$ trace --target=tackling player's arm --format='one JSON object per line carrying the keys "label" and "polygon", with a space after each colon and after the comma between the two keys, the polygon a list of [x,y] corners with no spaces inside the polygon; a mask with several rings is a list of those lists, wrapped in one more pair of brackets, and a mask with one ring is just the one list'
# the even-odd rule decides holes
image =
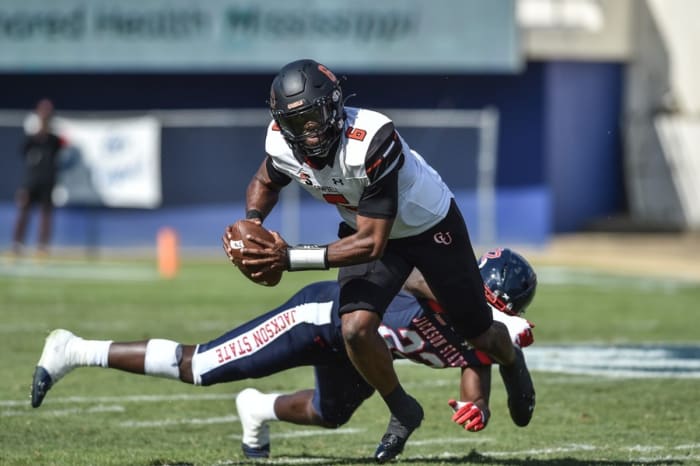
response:
{"label": "tackling player's arm", "polygon": [[[491,383],[491,364],[471,365],[463,367],[460,382],[460,393],[459,400],[449,399],[448,404],[453,410],[452,421],[458,424],[468,431],[475,432],[482,430],[487,426],[490,417],[489,402]],[[437,301],[420,271],[414,268],[404,284],[404,289],[416,297],[429,299]]]}
{"label": "tackling player's arm", "polygon": [[247,187],[246,194],[246,218],[263,221],[271,211],[278,201],[280,190],[292,180],[287,175],[277,170],[274,166],[270,157],[268,155],[263,161]]}
{"label": "tackling player's arm", "polygon": [[414,268],[405,282],[403,286],[404,290],[417,297],[437,301],[437,300],[429,287],[423,275],[418,269]]}
{"label": "tackling player's arm", "polygon": [[460,399],[463,401],[471,401],[483,410],[488,410],[491,386],[491,365],[487,365],[478,366],[474,365],[463,368],[460,383]]}
{"label": "tackling player's arm", "polygon": [[488,405],[490,390],[491,365],[484,366],[468,366],[463,368],[460,389],[460,401],[450,399],[447,404],[453,409],[452,421],[458,424],[468,431],[475,432],[482,430],[487,426],[490,416]]}

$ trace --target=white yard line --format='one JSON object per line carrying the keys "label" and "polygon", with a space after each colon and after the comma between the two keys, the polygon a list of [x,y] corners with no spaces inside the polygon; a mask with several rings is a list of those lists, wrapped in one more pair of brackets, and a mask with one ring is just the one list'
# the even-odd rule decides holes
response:
{"label": "white yard line", "polygon": [[[13,261],[6,258],[0,258],[0,277],[33,277],[66,279],[147,281],[159,279],[156,270],[147,263],[141,264],[113,262],[108,261],[90,262],[62,260],[53,259],[43,262],[28,260]],[[608,273],[597,270],[578,267],[548,266],[544,265],[537,268],[538,280],[541,284],[554,285],[577,285],[594,286],[600,289],[613,289],[621,287],[632,287],[636,289],[671,292],[679,288],[698,286],[698,281],[690,278],[639,276],[628,273]]]}
{"label": "white yard line", "polygon": [[499,457],[510,456],[518,456],[522,457],[548,455],[560,453],[567,453],[581,451],[593,451],[598,450],[597,446],[585,444],[573,444],[564,446],[544,448],[542,449],[531,449],[511,451],[488,451],[478,452],[482,455]]}
{"label": "white yard line", "polygon": [[214,424],[233,423],[239,420],[238,416],[232,415],[227,416],[204,418],[167,419],[144,421],[125,421],[118,424],[120,427],[131,428],[141,428],[160,427],[176,425],[207,425]]}
{"label": "white yard line", "polygon": [[[162,395],[141,395],[84,397],[80,396],[70,397],[51,397],[47,400],[47,404],[63,404],[68,403],[72,404],[103,403],[127,403],[131,402],[140,403],[152,403],[176,401],[201,401],[224,400],[234,400],[235,393],[229,394],[203,394],[194,395],[186,394]],[[27,400],[0,400],[0,407],[30,406],[28,398]]]}
{"label": "white yard line", "polygon": [[407,445],[416,446],[452,444],[477,443],[493,442],[493,437],[482,435],[477,436],[468,434],[462,437],[444,438],[442,437],[438,438],[417,440],[409,439]]}
{"label": "white yard line", "polygon": [[537,271],[538,283],[552,285],[569,285],[574,284],[578,285],[593,286],[599,289],[613,289],[621,287],[630,287],[641,290],[673,291],[679,288],[698,286],[698,280],[691,277],[686,278],[669,276],[663,277],[636,275],[629,273],[603,272],[597,270],[578,267],[538,266]]}
{"label": "white yard line", "polygon": [[622,346],[572,345],[542,346],[534,345],[524,350],[529,368],[534,371],[597,375],[612,378],[700,378],[700,346],[680,345],[628,345]]}
{"label": "white yard line", "polygon": [[220,466],[235,465],[255,463],[266,465],[272,465],[279,464],[283,465],[310,464],[315,464],[330,465],[337,461],[337,458],[326,458],[322,457],[304,458],[276,457],[278,458],[271,458],[255,460],[227,460],[214,463],[212,466]]}
{"label": "white yard line", "polygon": [[158,279],[158,275],[155,266],[132,264],[106,263],[102,262],[94,263],[66,262],[49,260],[45,263],[26,262],[10,263],[6,261],[0,261],[0,277],[21,277],[80,280],[133,281],[152,281]]}
{"label": "white yard line", "polygon": [[[44,409],[35,412],[43,416],[60,416],[81,414],[89,414],[109,412],[111,413],[118,412],[126,412],[126,407],[119,405],[96,405],[96,406],[84,408],[71,408],[56,410],[58,409]],[[4,410],[0,412],[0,417],[24,416],[28,416],[31,411],[27,410]]]}
{"label": "white yard line", "polygon": [[[288,432],[272,433],[270,435],[272,439],[302,438],[305,437],[333,435],[352,434],[360,433],[366,431],[366,429],[354,428],[327,429],[319,428],[317,429],[312,429],[296,430]],[[233,438],[240,439],[240,436],[230,436]]]}

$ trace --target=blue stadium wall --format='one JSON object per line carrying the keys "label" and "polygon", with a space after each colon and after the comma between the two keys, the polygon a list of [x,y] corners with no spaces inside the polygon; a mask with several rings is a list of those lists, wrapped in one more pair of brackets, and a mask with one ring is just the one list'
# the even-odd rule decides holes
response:
{"label": "blue stadium wall", "polygon": [[[625,210],[622,168],[620,119],[624,65],[617,63],[557,62],[530,62],[522,73],[515,75],[351,75],[344,85],[347,94],[356,93],[351,105],[385,108],[477,109],[494,105],[500,112],[496,213],[499,244],[545,244],[553,233],[577,231],[600,219]],[[157,210],[65,208],[57,210],[54,239],[56,246],[152,246],[157,230],[165,224],[179,229],[182,245],[218,249],[222,228],[242,214],[245,186],[262,158],[264,132],[252,133],[247,147],[230,147],[200,131],[195,139],[183,129],[164,128],[162,155],[163,206]],[[143,75],[122,73],[109,75],[31,74],[0,75],[0,108],[28,110],[42,95],[53,98],[58,110],[115,110],[211,108],[264,108],[272,74],[229,75],[223,74]],[[21,167],[17,151],[21,135],[17,129],[0,129],[3,152],[0,163],[0,250],[8,246],[15,213],[12,201]],[[300,236],[304,241],[325,241],[333,239],[338,218],[332,207],[310,202],[308,207],[314,222],[302,222]],[[457,148],[441,147],[442,158],[431,160],[434,147],[415,147],[451,182],[449,151],[459,152]],[[472,192],[456,192],[472,232],[476,235],[476,202]],[[271,228],[281,229],[279,214],[273,215],[267,223]]]}

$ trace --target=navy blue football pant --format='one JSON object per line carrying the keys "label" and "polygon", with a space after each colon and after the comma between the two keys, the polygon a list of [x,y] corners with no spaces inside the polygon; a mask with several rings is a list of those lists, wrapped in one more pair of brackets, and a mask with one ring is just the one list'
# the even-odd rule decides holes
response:
{"label": "navy blue football pant", "polygon": [[345,352],[337,316],[339,286],[336,282],[322,282],[305,287],[283,305],[244,324],[207,343],[198,345],[192,360],[194,383],[204,386],[253,378],[261,378],[293,367],[314,366],[316,382],[313,403],[316,410],[326,422],[340,425],[346,422],[361,403],[375,391],[353,367]]}

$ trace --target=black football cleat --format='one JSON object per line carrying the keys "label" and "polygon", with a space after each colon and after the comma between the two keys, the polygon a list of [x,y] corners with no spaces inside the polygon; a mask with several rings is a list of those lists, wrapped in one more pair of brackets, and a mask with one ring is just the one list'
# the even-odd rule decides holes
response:
{"label": "black football cleat", "polygon": [[392,413],[387,429],[380,442],[374,454],[375,460],[379,463],[385,463],[395,458],[402,453],[405,445],[409,437],[420,425],[424,416],[423,409],[417,401],[413,400],[418,411],[419,415],[415,425],[411,427],[402,424]]}
{"label": "black football cleat", "polygon": [[535,393],[534,386],[521,349],[514,346],[516,356],[514,364],[510,366],[499,365],[499,371],[504,382],[508,397],[508,405],[511,418],[517,426],[523,427],[528,425],[532,417],[535,406]]}
{"label": "black football cleat", "polygon": [[270,454],[270,445],[269,443],[260,447],[253,447],[243,443],[241,445],[245,457],[251,459],[264,459],[269,458]]}
{"label": "black football cleat", "polygon": [[386,433],[382,438],[375,452],[375,460],[381,464],[385,463],[395,458],[402,453],[407,439],[398,436],[392,433]]}
{"label": "black football cleat", "polygon": [[47,393],[53,384],[51,377],[44,367],[37,366],[34,371],[31,394],[31,405],[35,408],[39,407]]}

